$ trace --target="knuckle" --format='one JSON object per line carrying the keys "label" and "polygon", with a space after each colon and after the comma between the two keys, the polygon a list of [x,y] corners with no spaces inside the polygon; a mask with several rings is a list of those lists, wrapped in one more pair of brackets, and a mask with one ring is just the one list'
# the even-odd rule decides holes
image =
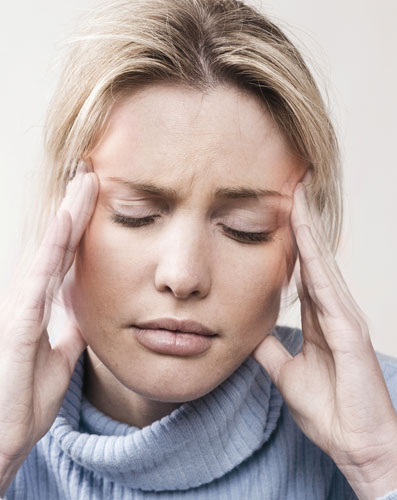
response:
{"label": "knuckle", "polygon": [[51,242],[43,242],[41,247],[49,251],[59,251],[57,250],[65,251],[67,248],[67,243],[62,243],[55,241]]}
{"label": "knuckle", "polygon": [[305,237],[307,234],[309,230],[309,225],[306,223],[301,223],[297,226],[296,231],[297,235],[300,237]]}
{"label": "knuckle", "polygon": [[30,329],[35,326],[42,321],[44,314],[45,304],[38,301],[32,301],[29,305],[25,305],[17,318],[18,322],[17,327],[23,330]]}
{"label": "knuckle", "polygon": [[320,262],[319,256],[317,255],[312,255],[314,254],[307,256],[305,260],[307,266],[314,266],[315,264]]}

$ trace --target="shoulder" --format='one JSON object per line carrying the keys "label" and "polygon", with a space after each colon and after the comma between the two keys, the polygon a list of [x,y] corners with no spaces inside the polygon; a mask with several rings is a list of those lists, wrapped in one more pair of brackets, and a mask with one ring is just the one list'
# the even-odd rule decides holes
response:
{"label": "shoulder", "polygon": [[297,354],[302,350],[303,340],[303,335],[301,329],[297,327],[293,327],[282,325],[275,325],[270,334],[274,336],[278,339],[291,355]]}
{"label": "shoulder", "polygon": [[397,410],[397,358],[381,353],[376,351],[376,355],[386,382],[387,387],[394,406]]}

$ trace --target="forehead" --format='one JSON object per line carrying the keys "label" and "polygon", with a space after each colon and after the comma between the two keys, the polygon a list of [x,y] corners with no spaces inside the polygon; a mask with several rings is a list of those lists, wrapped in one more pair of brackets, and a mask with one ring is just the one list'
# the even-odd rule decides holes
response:
{"label": "forehead", "polygon": [[277,189],[291,176],[298,176],[301,165],[290,149],[288,144],[258,97],[252,94],[245,93],[232,86],[219,86],[206,93],[192,90],[182,86],[163,84],[155,84],[139,90],[115,103],[110,113],[104,133],[91,154],[95,169],[99,176],[114,176],[138,179],[152,179],[162,184],[173,182],[175,188],[196,184],[209,185],[227,181],[271,189]]}

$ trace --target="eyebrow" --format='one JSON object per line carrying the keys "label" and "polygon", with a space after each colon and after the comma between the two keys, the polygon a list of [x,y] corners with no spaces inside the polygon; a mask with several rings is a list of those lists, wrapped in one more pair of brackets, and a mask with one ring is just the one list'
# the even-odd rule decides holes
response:
{"label": "eyebrow", "polygon": [[[223,187],[216,190],[213,196],[214,198],[229,199],[256,199],[266,197],[289,198],[289,196],[273,190],[265,189],[254,189],[248,186],[236,186],[232,187]],[[123,178],[110,176],[103,179],[119,183],[125,185],[131,189],[139,190],[148,194],[169,198],[174,200],[178,198],[178,194],[174,189],[167,187],[160,187],[148,182],[140,182],[129,180]]]}

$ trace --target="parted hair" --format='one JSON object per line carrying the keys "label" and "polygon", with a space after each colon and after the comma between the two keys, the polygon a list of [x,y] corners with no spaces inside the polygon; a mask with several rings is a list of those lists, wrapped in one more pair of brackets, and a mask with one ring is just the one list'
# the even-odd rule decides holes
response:
{"label": "parted hair", "polygon": [[223,84],[230,84],[259,96],[276,123],[287,139],[294,153],[304,160],[312,170],[314,201],[321,215],[331,250],[335,255],[340,241],[342,221],[342,179],[338,143],[328,110],[313,76],[298,49],[280,28],[258,9],[239,0],[117,0],[103,3],[84,15],[76,30],[66,41],[61,52],[62,66],[57,85],[46,114],[40,178],[40,194],[36,211],[37,221],[35,242],[39,242],[51,215],[56,211],[64,195],[68,181],[73,175],[78,159],[88,155],[103,131],[112,105],[121,97],[142,86],[162,82],[173,83],[204,92]]}

